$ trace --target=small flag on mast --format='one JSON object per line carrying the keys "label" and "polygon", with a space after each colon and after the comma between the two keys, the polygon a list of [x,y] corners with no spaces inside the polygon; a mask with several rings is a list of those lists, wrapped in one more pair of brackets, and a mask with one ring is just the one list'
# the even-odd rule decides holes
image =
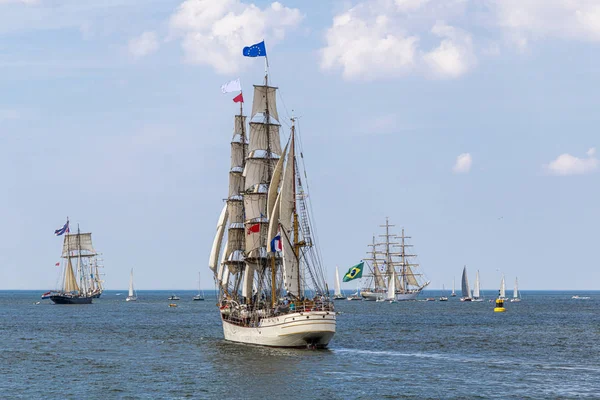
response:
{"label": "small flag on mast", "polygon": [[271,240],[271,252],[276,253],[274,252],[281,251],[282,249],[281,237],[279,233]]}
{"label": "small flag on mast", "polygon": [[57,236],[59,236],[65,233],[69,233],[69,222],[67,219],[67,221],[63,227],[56,230],[55,230],[54,234]]}
{"label": "small flag on mast", "polygon": [[264,40],[260,42],[253,45],[249,46],[243,48],[243,56],[250,57],[257,57],[262,56],[266,57],[267,55]]}
{"label": "small flag on mast", "polygon": [[241,90],[240,78],[235,79],[237,80],[233,80],[226,83],[221,86],[221,90],[223,94],[237,91],[241,91],[242,89]]}
{"label": "small flag on mast", "polygon": [[238,103],[238,102],[242,102],[242,103],[244,102],[242,93],[239,94],[239,95],[233,98],[233,102]]}
{"label": "small flag on mast", "polygon": [[247,234],[249,235],[252,233],[256,233],[260,232],[260,226],[259,222],[248,227],[248,229]]}
{"label": "small flag on mast", "polygon": [[55,266],[60,266],[60,262],[56,262],[58,263],[55,263]]}

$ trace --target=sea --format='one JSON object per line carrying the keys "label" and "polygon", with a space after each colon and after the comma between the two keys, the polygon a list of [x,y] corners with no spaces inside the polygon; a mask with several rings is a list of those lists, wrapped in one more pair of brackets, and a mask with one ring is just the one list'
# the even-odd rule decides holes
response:
{"label": "sea", "polygon": [[[224,342],[214,291],[206,293],[206,301],[191,301],[195,291],[138,291],[138,302],[125,302],[126,291],[106,291],[90,305],[56,305],[40,299],[41,291],[0,291],[0,399],[502,399],[559,399],[600,398],[600,292],[523,291],[521,303],[506,302],[506,313],[494,313],[492,300],[497,292],[485,292],[486,301],[478,303],[461,303],[458,297],[451,297],[448,302],[420,301],[385,303],[339,300],[335,304],[338,315],[336,334],[326,350],[268,348]],[[421,299],[441,296],[440,292],[432,290],[422,293]],[[169,307],[171,293],[181,296],[176,307]],[[590,299],[572,299],[573,294]]]}

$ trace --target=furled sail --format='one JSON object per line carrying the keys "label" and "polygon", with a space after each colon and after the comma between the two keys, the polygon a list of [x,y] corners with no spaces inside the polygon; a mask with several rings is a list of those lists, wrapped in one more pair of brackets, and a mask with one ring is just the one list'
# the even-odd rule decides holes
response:
{"label": "furled sail", "polygon": [[465,266],[463,270],[462,278],[462,282],[461,286],[462,296],[466,298],[470,298],[471,296],[467,275],[466,266]]}
{"label": "furled sail", "polygon": [[278,121],[279,119],[276,104],[276,92],[277,88],[268,86],[260,85],[254,85],[254,93],[251,117],[252,118],[258,113],[264,114],[268,111],[269,115]]}
{"label": "furled sail", "polygon": [[77,292],[80,290],[74,273],[73,271],[73,267],[71,262],[71,258],[68,258],[66,267],[65,272],[64,285],[63,290],[66,292]]}
{"label": "furled sail", "polygon": [[212,249],[210,254],[209,263],[209,268],[214,272],[216,272],[218,260],[220,253],[221,249],[221,245],[226,223],[228,214],[227,209],[227,204],[225,204],[220,215],[217,225],[216,234],[213,243]]}
{"label": "furled sail", "polygon": [[86,256],[92,256],[96,254],[96,252],[92,244],[91,233],[75,233],[73,234],[66,234],[64,240],[63,244],[62,257],[65,258],[69,256],[69,252],[73,252],[75,251],[84,256],[84,253],[80,253],[83,251],[89,252]]}

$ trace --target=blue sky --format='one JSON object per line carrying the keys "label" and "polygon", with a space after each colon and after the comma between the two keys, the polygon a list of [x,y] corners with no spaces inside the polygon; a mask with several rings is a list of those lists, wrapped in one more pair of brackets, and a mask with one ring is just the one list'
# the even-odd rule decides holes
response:
{"label": "blue sky", "polygon": [[599,132],[600,78],[600,9],[594,1],[578,0],[390,0],[313,2],[299,1],[150,1],[0,0],[0,177],[4,191],[0,199],[0,289],[47,289],[55,287],[61,240],[51,233],[69,218],[93,233],[96,248],[103,253],[108,289],[127,288],[129,268],[134,267],[138,289],[192,289],[201,270],[205,288],[212,287],[207,262],[215,226],[227,189],[230,139],[236,105],[218,89],[223,82],[240,77],[246,92],[263,78],[263,61],[241,57],[241,47],[266,39],[272,82],[280,87],[285,106],[278,104],[281,115],[300,115],[300,130],[320,244],[331,288],[335,264],[344,270],[365,256],[366,246],[386,218],[413,237],[412,242],[432,288],[450,287],[466,263],[473,276],[479,268],[484,289],[496,289],[503,271],[509,283],[518,275],[522,289],[597,289],[600,276],[596,251],[600,218]]}

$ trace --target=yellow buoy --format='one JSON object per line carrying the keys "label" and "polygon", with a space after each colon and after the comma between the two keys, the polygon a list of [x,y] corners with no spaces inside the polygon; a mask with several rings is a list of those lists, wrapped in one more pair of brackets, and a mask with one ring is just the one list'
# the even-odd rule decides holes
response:
{"label": "yellow buoy", "polygon": [[495,303],[496,307],[494,308],[494,312],[505,312],[506,310],[504,307],[504,300],[499,298],[495,300]]}
{"label": "yellow buoy", "polygon": [[177,304],[173,303],[171,303],[170,302],[169,307],[177,307]]}

